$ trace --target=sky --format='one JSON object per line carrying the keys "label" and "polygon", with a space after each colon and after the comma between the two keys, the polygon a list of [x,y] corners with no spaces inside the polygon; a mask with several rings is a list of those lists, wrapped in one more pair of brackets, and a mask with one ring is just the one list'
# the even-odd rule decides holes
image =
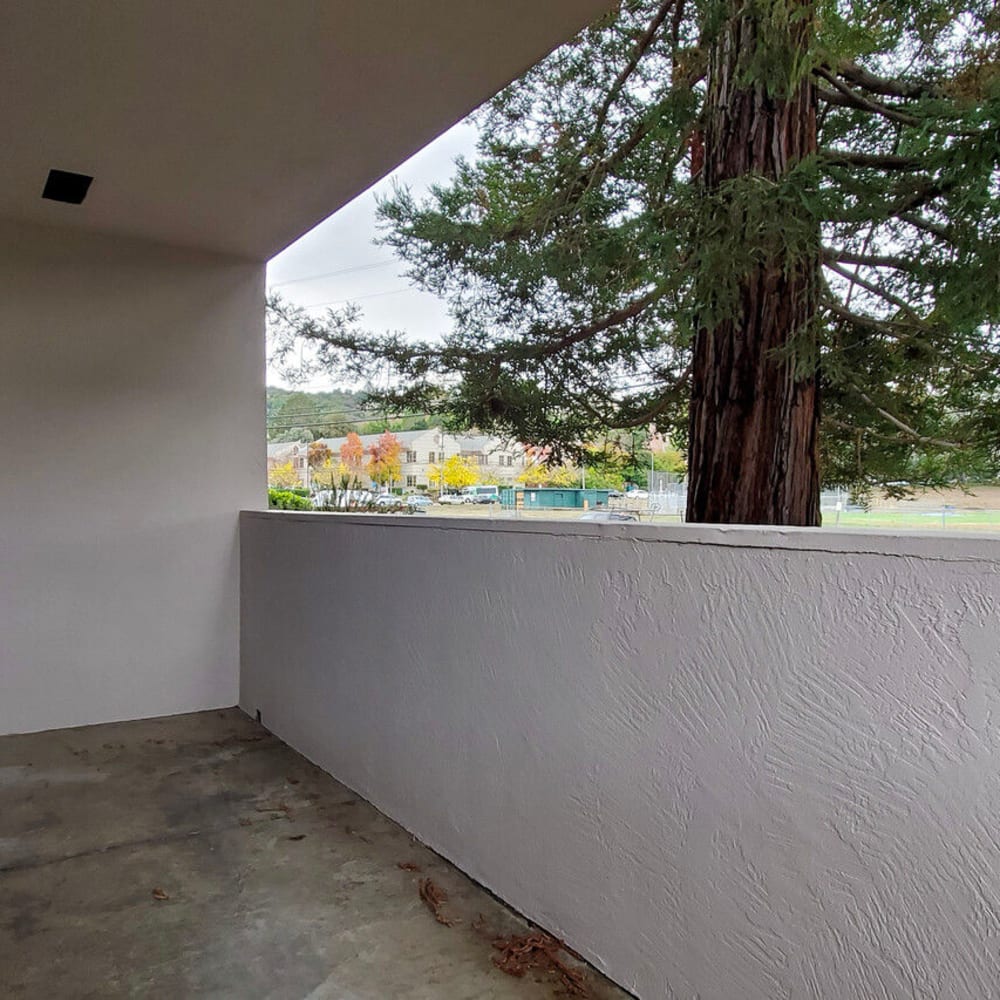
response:
{"label": "sky", "polygon": [[[401,330],[420,337],[432,337],[448,330],[450,323],[444,303],[436,297],[408,286],[403,265],[387,248],[375,246],[376,226],[376,196],[391,193],[394,181],[410,187],[418,196],[432,184],[445,182],[453,175],[453,163],[459,155],[474,156],[476,132],[470,122],[459,122],[357,198],[325,220],[270,261],[267,270],[268,287],[299,306],[356,304],[363,309],[363,325],[374,330]],[[329,378],[318,376],[296,388],[314,391],[333,388]],[[288,385],[275,370],[268,369],[268,385]],[[314,311],[322,315],[323,307]]]}

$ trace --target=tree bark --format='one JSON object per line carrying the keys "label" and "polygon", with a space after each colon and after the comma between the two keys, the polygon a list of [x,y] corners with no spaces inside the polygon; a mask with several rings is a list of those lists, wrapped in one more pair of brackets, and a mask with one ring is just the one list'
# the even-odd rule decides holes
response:
{"label": "tree bark", "polygon": [[[709,328],[699,328],[695,336],[690,413],[688,522],[814,525],[820,524],[818,448],[819,396],[816,363],[803,370],[803,344],[809,349],[818,302],[819,236],[815,259],[778,252],[741,276],[735,314]],[[724,182],[753,174],[776,181],[817,147],[815,90],[807,77],[788,94],[769,93],[763,83],[747,79],[745,58],[759,44],[760,23],[743,9],[732,17],[713,45],[709,66],[703,180],[707,193],[716,192]],[[812,29],[806,18],[789,29],[788,46],[804,52]],[[757,249],[748,244],[746,259]]]}

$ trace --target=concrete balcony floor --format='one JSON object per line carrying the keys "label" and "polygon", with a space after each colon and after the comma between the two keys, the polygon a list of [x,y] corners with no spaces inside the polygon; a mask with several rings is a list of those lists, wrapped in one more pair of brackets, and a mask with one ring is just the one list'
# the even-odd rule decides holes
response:
{"label": "concrete balcony floor", "polygon": [[[525,922],[379,812],[236,710],[230,710],[0,738],[0,996],[36,998],[195,998],[350,1000],[551,998],[561,987],[557,979],[532,973],[515,979],[493,966],[495,935],[525,932]],[[418,896],[420,878],[430,878],[449,895],[441,911],[458,923],[440,925]],[[581,967],[593,1000],[625,997],[591,970]]]}

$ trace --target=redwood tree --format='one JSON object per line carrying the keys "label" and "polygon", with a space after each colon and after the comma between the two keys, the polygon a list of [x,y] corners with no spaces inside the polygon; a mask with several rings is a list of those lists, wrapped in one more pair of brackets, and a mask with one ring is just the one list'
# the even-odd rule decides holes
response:
{"label": "redwood tree", "polygon": [[[688,517],[690,521],[819,525],[819,392],[814,350],[803,357],[795,342],[811,335],[818,309],[819,228],[806,209],[804,224],[813,228],[814,240],[804,255],[796,244],[773,240],[732,283],[732,303],[696,325],[691,376]],[[708,65],[702,162],[697,164],[711,209],[711,221],[733,228],[734,244],[753,240],[744,228],[754,217],[738,206],[739,183],[748,179],[776,183],[817,152],[816,97],[811,77],[801,69],[812,38],[812,4],[807,0],[795,0],[789,5],[735,5],[712,45]],[[754,71],[766,35],[774,48],[786,47],[783,72],[767,74]]]}
{"label": "redwood tree", "polygon": [[438,341],[364,331],[356,308],[313,317],[273,298],[270,318],[279,356],[306,341],[312,346],[312,365],[367,385],[378,406],[444,414],[454,425],[477,426],[577,457],[615,429],[656,427],[689,446],[689,520],[814,525],[821,481],[861,490],[899,482],[933,485],[998,473],[1000,457],[1000,158],[1000,14],[991,0],[623,0],[616,11],[555,52],[477,112],[479,154],[421,201],[403,189],[380,205],[384,241],[408,264],[413,283],[448,300],[455,326]]}

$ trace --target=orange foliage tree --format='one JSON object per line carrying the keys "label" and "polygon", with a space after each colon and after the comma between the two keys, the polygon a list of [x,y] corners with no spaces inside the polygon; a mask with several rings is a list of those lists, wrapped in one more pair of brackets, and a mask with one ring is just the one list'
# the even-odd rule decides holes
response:
{"label": "orange foliage tree", "polygon": [[318,469],[323,467],[332,459],[332,453],[330,448],[322,441],[313,441],[308,444],[307,454],[309,466],[314,469]]}
{"label": "orange foliage tree", "polygon": [[356,432],[351,431],[347,434],[345,442],[340,446],[340,456],[341,462],[346,468],[349,475],[353,477],[359,477],[362,471],[364,459],[364,447],[360,437]]}
{"label": "orange foliage tree", "polygon": [[401,443],[395,435],[386,430],[371,448],[367,470],[372,480],[379,484],[384,485],[398,479],[401,473]]}

